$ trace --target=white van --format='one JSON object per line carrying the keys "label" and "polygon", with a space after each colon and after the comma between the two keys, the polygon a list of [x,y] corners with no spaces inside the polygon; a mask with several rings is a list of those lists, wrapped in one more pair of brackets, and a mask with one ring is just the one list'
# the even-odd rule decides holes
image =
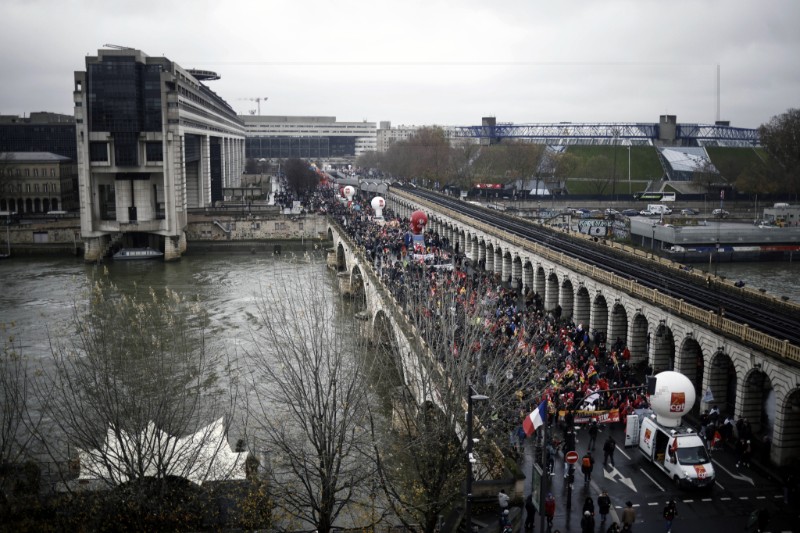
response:
{"label": "white van", "polygon": [[642,417],[639,433],[639,448],[646,458],[662,470],[679,486],[683,488],[706,488],[714,485],[715,471],[703,440],[692,430],[683,426],[669,428],[661,425],[656,421],[655,415]]}
{"label": "white van", "polygon": [[664,204],[648,204],[647,208],[646,210],[653,214],[668,215],[672,213],[672,211],[669,207]]}

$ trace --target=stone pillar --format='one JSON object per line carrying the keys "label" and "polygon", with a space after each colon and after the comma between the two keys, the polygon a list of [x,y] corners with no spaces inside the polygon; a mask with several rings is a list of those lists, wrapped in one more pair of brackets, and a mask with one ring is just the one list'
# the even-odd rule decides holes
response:
{"label": "stone pillar", "polygon": [[522,279],[522,265],[521,261],[518,257],[513,260],[512,265],[511,274],[512,286],[518,289]]}
{"label": "stone pillar", "polygon": [[179,249],[181,254],[185,253],[188,245],[185,231],[182,231],[179,237]]}
{"label": "stone pillar", "polygon": [[502,249],[498,248],[494,250],[494,273],[499,275],[502,279],[503,258]]}
{"label": "stone pillar", "polygon": [[485,269],[485,266],[487,258],[487,252],[485,243],[479,243],[478,246],[478,257],[477,259],[479,263],[483,263]]}
{"label": "stone pillar", "polygon": [[494,248],[492,248],[491,251],[487,249],[485,259],[486,257],[485,267],[485,271],[490,273],[494,272],[495,257]]}
{"label": "stone pillar", "polygon": [[165,248],[164,261],[174,261],[179,260],[181,256],[180,243],[180,236],[166,236],[165,239]]}
{"label": "stone pillar", "polygon": [[97,237],[84,238],[85,247],[84,252],[84,258],[85,262],[96,262],[102,259],[105,252],[105,249],[110,239],[108,235],[104,235]]}
{"label": "stone pillar", "polygon": [[559,298],[559,284],[557,278],[548,277],[546,281],[546,285],[544,301],[544,306],[546,311],[552,311],[557,307]]}
{"label": "stone pillar", "polygon": [[341,272],[337,275],[339,286],[340,294],[343,296],[352,296],[352,289],[350,281],[350,272]]}

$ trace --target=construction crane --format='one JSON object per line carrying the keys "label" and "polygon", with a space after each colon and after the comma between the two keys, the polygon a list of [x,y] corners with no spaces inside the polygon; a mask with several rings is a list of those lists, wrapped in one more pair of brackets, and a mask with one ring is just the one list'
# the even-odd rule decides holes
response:
{"label": "construction crane", "polygon": [[254,98],[239,98],[239,100],[243,100],[252,101],[256,102],[258,107],[258,114],[260,117],[261,113],[260,106],[262,99],[265,103],[268,99],[268,97],[256,97]]}

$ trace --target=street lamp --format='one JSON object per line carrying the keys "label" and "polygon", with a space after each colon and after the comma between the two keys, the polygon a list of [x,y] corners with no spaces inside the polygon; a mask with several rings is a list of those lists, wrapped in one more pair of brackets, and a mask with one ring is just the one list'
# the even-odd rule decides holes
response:
{"label": "street lamp", "polygon": [[654,222],[651,227],[652,227],[651,247],[651,252],[654,251],[654,242],[655,230],[657,226]]}
{"label": "street lamp", "polygon": [[630,145],[626,148],[628,148],[628,175],[629,191],[629,195],[632,194],[631,177],[631,147]]}
{"label": "street lamp", "polygon": [[488,400],[488,396],[477,394],[471,385],[468,385],[468,397],[467,401],[468,405],[467,418],[467,457],[468,463],[467,468],[466,489],[465,522],[467,526],[467,533],[472,533],[471,514],[472,488],[473,478],[472,466],[476,461],[473,454],[473,445],[474,443],[472,435],[473,431],[473,402]]}

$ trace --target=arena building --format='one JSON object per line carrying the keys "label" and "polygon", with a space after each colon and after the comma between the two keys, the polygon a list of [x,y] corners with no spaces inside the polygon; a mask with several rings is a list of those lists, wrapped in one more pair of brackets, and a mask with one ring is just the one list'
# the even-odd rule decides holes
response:
{"label": "arena building", "polygon": [[74,96],[81,212],[81,232],[86,243],[85,256],[86,261],[98,260],[117,247],[149,247],[163,250],[166,260],[178,259],[186,247],[185,231],[188,208],[211,206],[223,199],[223,187],[235,187],[239,185],[244,166],[245,127],[231,106],[202,82],[219,77],[214,73],[188,70],[164,57],[151,57],[136,48],[113,47],[86,58],[86,71],[74,72]]}

